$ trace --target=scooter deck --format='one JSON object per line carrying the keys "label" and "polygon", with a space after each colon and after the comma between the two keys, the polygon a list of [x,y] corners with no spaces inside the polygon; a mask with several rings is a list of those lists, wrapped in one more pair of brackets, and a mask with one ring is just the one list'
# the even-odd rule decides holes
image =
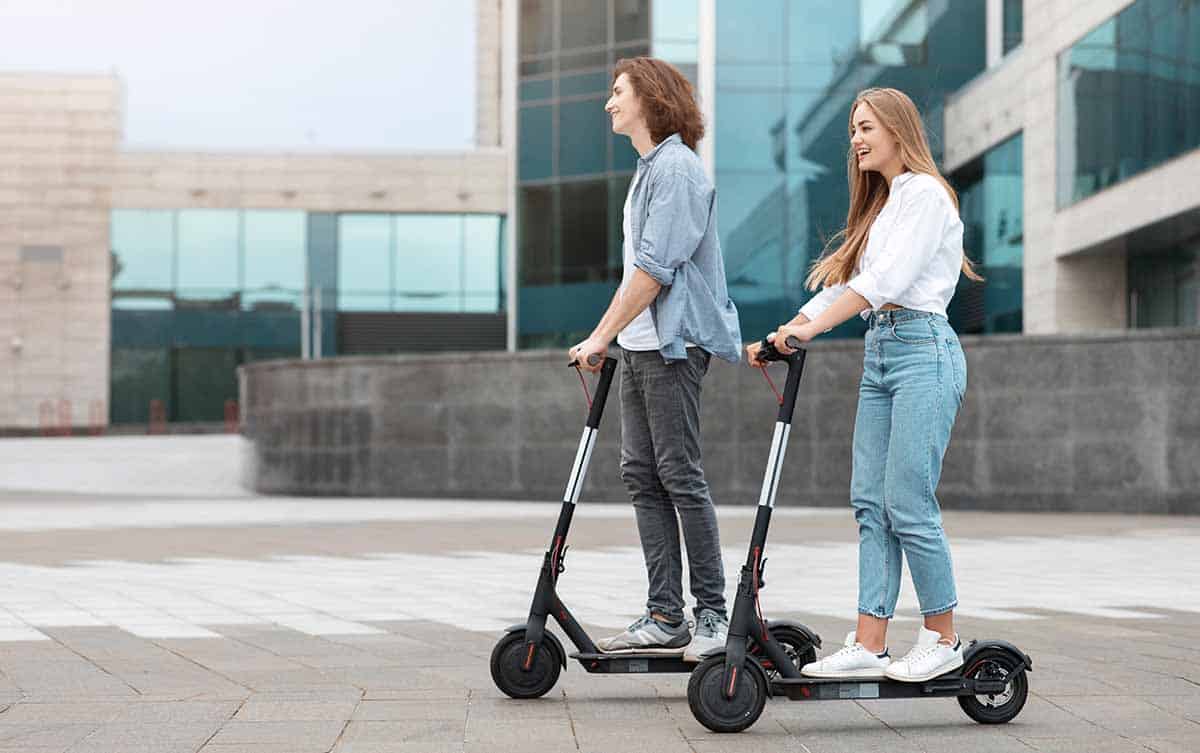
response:
{"label": "scooter deck", "polygon": [[599,653],[576,652],[569,654],[570,658],[577,660],[587,672],[600,674],[609,673],[613,674],[652,673],[689,673],[698,665],[694,662],[685,662],[680,654],[669,654],[645,652]]}
{"label": "scooter deck", "polygon": [[1004,680],[989,680],[964,677],[959,669],[923,682],[904,682],[888,679],[776,678],[771,682],[774,694],[785,695],[792,700],[823,700],[878,699],[1000,694],[1004,692],[1005,684]]}

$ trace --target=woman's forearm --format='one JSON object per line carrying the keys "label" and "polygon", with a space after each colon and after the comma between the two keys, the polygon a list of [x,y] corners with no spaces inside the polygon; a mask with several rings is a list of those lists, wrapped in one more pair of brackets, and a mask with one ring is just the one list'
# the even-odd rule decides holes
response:
{"label": "woman's forearm", "polygon": [[863,296],[848,287],[831,305],[812,320],[812,325],[819,332],[825,332],[847,321],[865,310],[871,308],[871,304]]}

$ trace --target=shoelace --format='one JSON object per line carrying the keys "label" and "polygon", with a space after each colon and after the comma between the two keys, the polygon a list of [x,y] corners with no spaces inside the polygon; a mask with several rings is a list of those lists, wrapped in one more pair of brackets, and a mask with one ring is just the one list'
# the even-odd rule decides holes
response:
{"label": "shoelace", "polygon": [[866,651],[861,645],[857,643],[851,646],[846,646],[828,657],[828,660],[832,660],[841,657],[847,657],[858,652]]}
{"label": "shoelace", "polygon": [[919,649],[914,648],[903,660],[911,665],[928,658],[934,654],[943,644],[935,643],[936,644]]}
{"label": "shoelace", "polygon": [[699,619],[699,625],[697,631],[701,628],[707,629],[711,633],[714,635],[719,634],[719,621],[716,616],[706,612]]}
{"label": "shoelace", "polygon": [[626,632],[633,633],[642,627],[653,622],[653,618],[648,615],[644,615],[626,628]]}

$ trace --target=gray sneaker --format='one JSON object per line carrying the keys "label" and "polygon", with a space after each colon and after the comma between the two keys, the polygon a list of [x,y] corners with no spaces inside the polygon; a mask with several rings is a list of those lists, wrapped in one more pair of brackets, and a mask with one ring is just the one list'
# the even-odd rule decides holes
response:
{"label": "gray sneaker", "polygon": [[598,640],[596,644],[600,650],[607,653],[620,652],[647,652],[669,654],[680,654],[689,643],[691,637],[687,624],[682,622],[675,628],[654,619],[647,613],[619,634]]}
{"label": "gray sneaker", "polygon": [[696,631],[694,636],[686,648],[683,657],[684,661],[697,662],[701,660],[705,654],[725,647],[728,633],[728,619],[711,609],[702,609],[697,618]]}

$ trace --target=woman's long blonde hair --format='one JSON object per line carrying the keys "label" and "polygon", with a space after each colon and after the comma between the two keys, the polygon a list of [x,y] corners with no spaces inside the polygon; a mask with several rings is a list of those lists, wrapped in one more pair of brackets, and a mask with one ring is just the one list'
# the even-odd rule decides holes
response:
{"label": "woman's long blonde hair", "polygon": [[[830,239],[825,251],[836,243],[840,243],[832,253],[825,253],[813,266],[806,279],[806,287],[813,291],[824,285],[844,284],[854,277],[856,268],[866,248],[871,225],[889,197],[889,184],[880,172],[859,170],[852,146],[847,153],[847,168],[850,202],[845,228]],[[870,88],[859,93],[850,109],[850,130],[852,134],[854,113],[860,104],[865,103],[873,110],[881,126],[898,140],[900,156],[904,170],[932,175],[943,185],[957,211],[958,205],[957,194],[937,169],[931,154],[918,110],[910,98],[901,91],[890,88]],[[971,280],[982,281],[964,252],[961,272]]]}

